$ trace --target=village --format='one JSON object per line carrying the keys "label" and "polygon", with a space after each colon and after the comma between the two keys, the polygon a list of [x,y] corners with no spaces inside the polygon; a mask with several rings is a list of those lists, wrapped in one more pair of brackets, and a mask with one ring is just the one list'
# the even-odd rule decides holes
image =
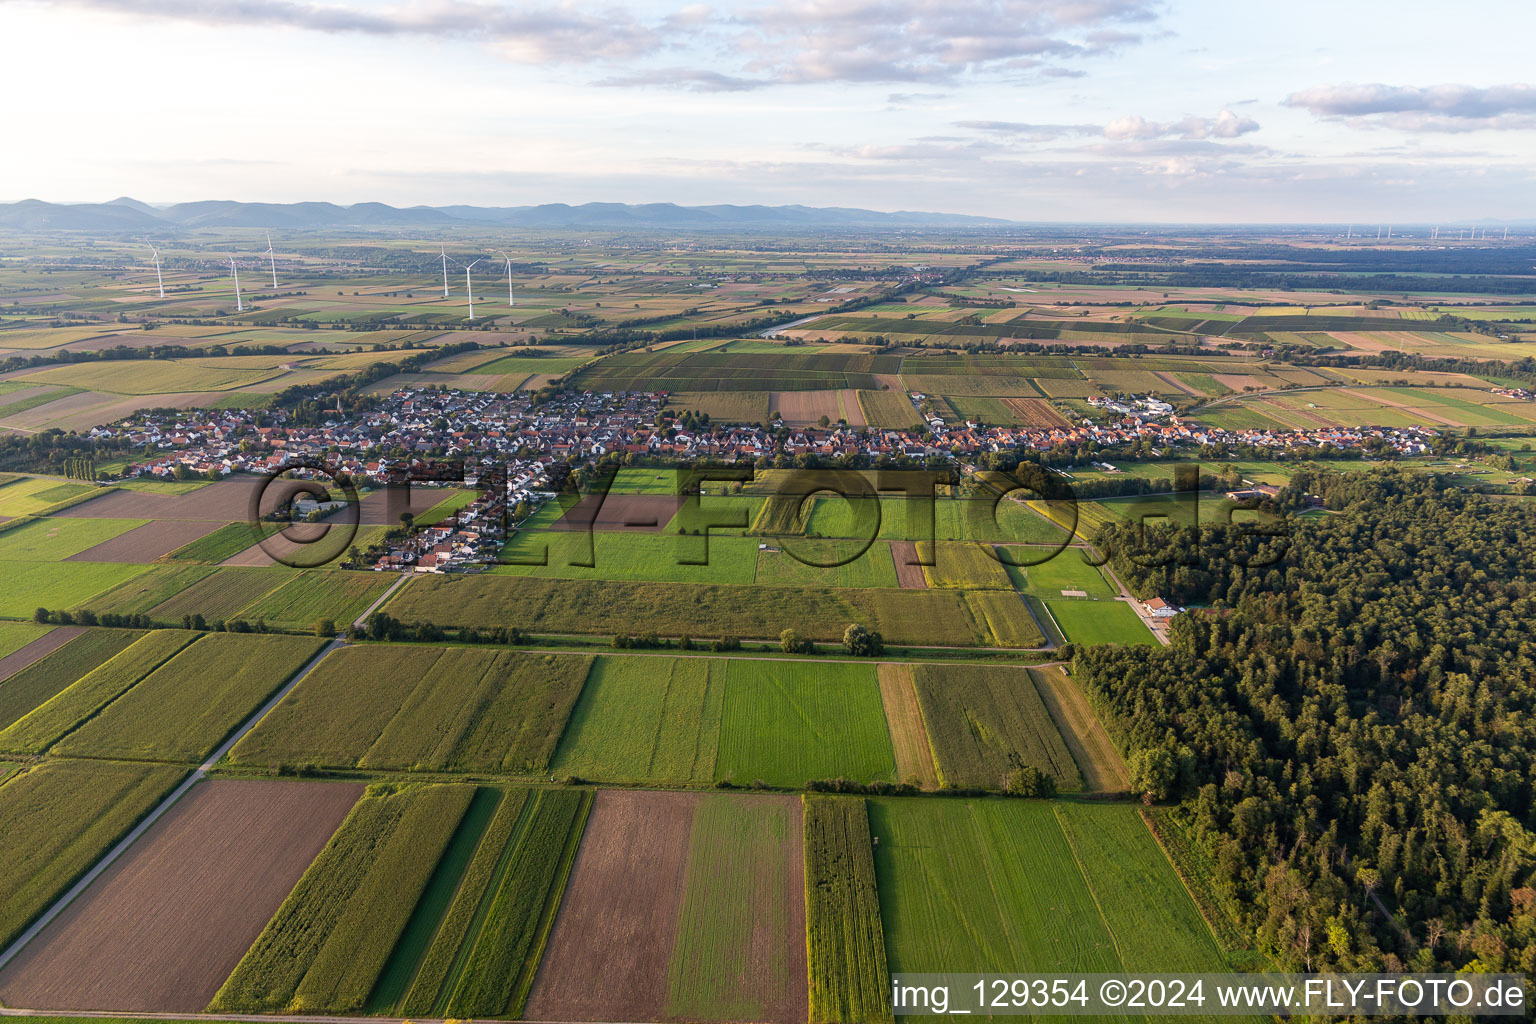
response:
{"label": "village", "polygon": [[[464,571],[485,566],[514,529],[550,497],[566,471],[604,459],[665,464],[712,462],[770,468],[958,462],[991,453],[1113,449],[1144,442],[1156,452],[1217,446],[1277,451],[1370,449],[1406,455],[1425,454],[1434,435],[1420,428],[1352,427],[1304,431],[1230,430],[1181,421],[1166,404],[1150,398],[1103,404],[1112,420],[1046,428],[949,424],[935,417],[925,432],[837,425],[818,427],[706,424],[688,427],[666,406],[667,392],[562,392],[538,402],[531,394],[405,388],[362,416],[300,426],[282,411],[232,409],[145,412],[90,434],[147,453],[123,466],[121,477],[159,479],[220,478],[234,474],[344,477],[364,488],[424,480],[422,466],[457,466],[452,483],[481,492],[447,520],[398,532],[391,546],[369,559],[368,568],[433,572]],[[328,511],[310,503],[295,511],[316,518]]]}

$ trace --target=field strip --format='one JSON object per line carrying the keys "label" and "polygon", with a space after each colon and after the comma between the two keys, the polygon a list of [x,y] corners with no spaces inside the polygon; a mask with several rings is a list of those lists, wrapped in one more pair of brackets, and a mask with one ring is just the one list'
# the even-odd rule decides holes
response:
{"label": "field strip", "polygon": [[34,938],[56,918],[189,790],[242,738],[249,732],[330,653],[344,645],[344,641],[338,636],[328,644],[217,748],[201,765],[186,778],[118,843],[114,846],[0,955],[0,968],[4,967]]}

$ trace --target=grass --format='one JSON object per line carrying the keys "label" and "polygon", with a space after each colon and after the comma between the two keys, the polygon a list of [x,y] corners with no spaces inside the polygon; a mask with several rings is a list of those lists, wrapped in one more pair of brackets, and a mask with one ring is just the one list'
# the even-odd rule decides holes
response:
{"label": "grass", "polygon": [[177,629],[142,633],[135,642],[96,667],[5,728],[0,734],[0,750],[39,754],[46,750],[85,720],[94,715],[193,642],[199,634]]}
{"label": "grass", "polygon": [[316,655],[327,640],[310,637],[216,633],[205,635],[170,659],[57,745],[56,751],[68,755],[168,761],[199,761],[211,754],[221,741]]}
{"label": "grass", "polygon": [[912,674],[942,784],[954,787],[1004,789],[1010,772],[1027,765],[1053,778],[1061,789],[1081,789],[1081,779],[1074,761],[1039,694],[1028,669],[996,666],[914,665]]}
{"label": "grass", "polygon": [[1111,643],[1155,645],[1157,641],[1133,609],[1127,603],[1119,601],[1088,601],[1068,599],[1054,599],[1043,602],[1069,641],[1082,644]]}
{"label": "grass", "polygon": [[803,829],[809,994],[809,1021],[813,1024],[860,1024],[891,1019],[889,981],[866,802],[861,798],[810,796],[803,798]]}
{"label": "grass", "polygon": [[617,782],[689,782],[706,784],[713,781],[726,683],[727,662],[715,658],[597,657],[551,764],[551,772]]}
{"label": "grass", "polygon": [[641,633],[653,630],[665,636],[715,637],[725,633],[744,638],[774,639],[786,628],[793,628],[805,639],[839,641],[847,624],[857,622],[882,633],[887,643],[955,645],[990,641],[977,631],[959,593],[949,591],[794,587],[755,587],[694,584],[663,584],[626,581],[563,581],[530,579],[489,574],[470,577],[431,576],[413,580],[392,597],[383,610],[403,621],[430,621],[445,626],[484,628],[515,625],[528,631],[562,633]]}
{"label": "grass", "polygon": [[140,638],[142,634],[125,630],[91,629],[69,641],[57,650],[5,679],[0,686],[0,731],[4,729]]}
{"label": "grass", "polygon": [[29,769],[0,785],[0,861],[6,868],[0,875],[0,947],[6,946],[159,802],[184,775],[183,768],[90,761],[49,761]]}
{"label": "grass", "polygon": [[807,528],[807,512],[811,510],[813,503],[806,500],[806,495],[773,495],[765,500],[749,528],[749,533],[766,536],[786,536],[804,534]]}
{"label": "grass", "polygon": [[377,573],[336,570],[307,570],[293,575],[276,589],[240,611],[239,617],[252,621],[261,620],[280,628],[309,628],[321,619],[328,619],[342,628],[357,619],[395,581],[392,576]]}
{"label": "grass", "polygon": [[[560,531],[522,531],[502,551],[495,574],[557,579],[736,584],[750,584],[754,578],[758,546],[754,539],[719,537],[702,538],[670,536],[664,534],[606,531],[582,532]],[[546,560],[546,565],[506,564]],[[591,567],[570,564],[590,560]],[[707,564],[688,564],[688,558]]]}
{"label": "grass", "polygon": [[313,763],[339,767],[541,773],[549,763],[592,662],[591,656],[521,654],[493,649],[391,646],[348,647],[331,654],[232,750],[230,757],[237,762],[273,765]]}
{"label": "grass", "polygon": [[[40,513],[60,502],[98,489],[94,485],[78,481],[67,481],[56,478],[40,477],[18,477],[8,482],[0,483],[0,516],[12,518]],[[49,399],[63,396],[54,394]]]}
{"label": "grass", "polygon": [[217,564],[251,547],[256,541],[251,525],[244,523],[228,523],[164,557],[169,561],[186,561]]}
{"label": "grass", "polygon": [[[1042,562],[1020,566],[1009,566],[1009,573],[1021,590],[1042,598],[1060,598],[1063,591],[1081,591],[1091,598],[1114,598],[1117,592],[1107,581],[1099,568],[1083,562],[1081,550],[1064,550]],[[1010,551],[1008,555],[1022,561],[1039,556],[1042,551]]]}
{"label": "grass", "polygon": [[40,518],[0,533],[0,561],[50,562],[63,560],[139,526],[144,525],[145,520],[65,518]]}
{"label": "grass", "polygon": [[898,583],[890,547],[887,542],[877,541],[871,544],[856,540],[831,540],[793,539],[768,550],[757,551],[756,585],[787,586],[829,586],[843,588],[896,588]]}
{"label": "grass", "polygon": [[145,614],[212,574],[215,570],[209,566],[195,564],[152,565],[142,573],[92,598],[86,603],[90,610],[98,614]]}
{"label": "grass", "polygon": [[459,984],[448,1001],[447,1013],[457,1018],[492,1016],[521,1017],[566,883],[593,798],[591,790],[537,790],[528,801],[518,829],[512,838],[508,862],[461,974]]}
{"label": "grass", "polygon": [[472,786],[432,785],[397,790],[377,786],[355,807],[210,1003],[210,1011],[271,1010],[343,1012],[362,1009],[437,864],[476,793]]}
{"label": "grass", "polygon": [[727,683],[716,768],[717,776],[743,785],[762,780],[770,785],[799,788],[809,781],[842,777],[862,782],[894,780],[895,762],[874,667],[851,664],[731,660],[727,669]]}
{"label": "grass", "polygon": [[990,636],[989,645],[994,646],[1032,648],[1044,646],[1046,639],[1024,599],[1014,591],[984,590],[965,593],[964,598],[973,616]]}
{"label": "grass", "polygon": [[[806,938],[791,926],[790,903],[805,896],[790,889],[785,849],[799,845],[800,836],[794,833],[794,806],[787,801],[714,796],[702,800],[693,818],[684,888],[667,978],[667,1016],[687,1020],[766,1020],[772,1000],[789,985],[803,980],[788,977],[789,958],[777,952]],[[758,947],[776,951],[770,958],[754,955]]]}

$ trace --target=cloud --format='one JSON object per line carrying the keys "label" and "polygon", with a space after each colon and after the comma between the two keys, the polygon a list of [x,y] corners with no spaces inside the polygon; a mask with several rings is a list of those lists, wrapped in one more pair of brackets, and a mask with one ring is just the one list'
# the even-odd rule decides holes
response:
{"label": "cloud", "polygon": [[[1078,75],[1059,63],[1111,53],[1140,42],[1158,15],[1163,0],[793,0],[768,5],[761,0],[737,0],[734,9],[701,4],[651,5],[634,0],[546,0],[542,3],[430,0],[385,6],[345,0],[43,0],[50,6],[211,25],[283,27],[318,32],[481,41],[513,60],[536,63],[603,63],[623,65],[625,72],[601,83],[713,91],[820,82],[941,83],[972,75],[1032,70],[1043,74]],[[667,51],[687,53],[690,63],[685,69],[648,67],[646,60]]]}
{"label": "cloud", "polygon": [[[648,25],[621,9],[583,9],[571,3],[548,6],[436,0],[393,7],[356,7],[289,0],[51,0],[52,7],[89,9],[144,18],[175,20],[213,26],[284,27],[319,32],[385,36],[470,39],[487,42],[512,59],[541,62],[631,59],[658,50],[664,40],[659,26]],[[683,7],[671,17],[686,19],[697,11]]]}
{"label": "cloud", "polygon": [[1089,124],[1038,124],[1023,122],[992,120],[968,120],[954,123],[958,127],[997,134],[1032,142],[1048,141],[1075,136],[1097,136],[1103,134],[1104,129],[1097,125]]}
{"label": "cloud", "polygon": [[1385,127],[1408,131],[1461,132],[1481,130],[1514,130],[1536,128],[1536,85],[1512,84],[1484,87],[1459,84],[1445,84],[1425,87],[1395,86],[1376,83],[1320,86],[1294,93],[1284,101],[1289,106],[1306,110],[1320,118],[1343,121],[1357,127]]}
{"label": "cloud", "polygon": [[1139,116],[1117,118],[1105,125],[1103,133],[1106,138],[1119,141],[1141,141],[1169,138],[1188,140],[1231,139],[1259,130],[1258,121],[1238,115],[1229,109],[1224,109],[1214,117],[1187,117],[1179,121],[1167,122],[1149,121]]}

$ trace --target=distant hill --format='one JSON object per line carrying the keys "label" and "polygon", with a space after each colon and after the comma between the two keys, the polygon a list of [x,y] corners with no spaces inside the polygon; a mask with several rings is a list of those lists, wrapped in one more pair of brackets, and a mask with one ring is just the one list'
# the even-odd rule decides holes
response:
{"label": "distant hill", "polygon": [[376,202],[344,206],[321,202],[282,204],[201,201],[156,208],[124,196],[103,204],[57,204],[34,200],[0,205],[0,228],[34,231],[60,230],[123,233],[163,232],[180,228],[241,227],[292,230],[319,230],[331,228],[445,228],[470,225],[557,229],[666,230],[749,230],[854,228],[877,230],[1000,226],[1012,223],[1003,219],[924,212],[884,212],[847,208],[816,208],[803,206],[721,205],[687,207],[669,203],[637,204],[601,203],[495,207],[462,206],[397,208]]}

